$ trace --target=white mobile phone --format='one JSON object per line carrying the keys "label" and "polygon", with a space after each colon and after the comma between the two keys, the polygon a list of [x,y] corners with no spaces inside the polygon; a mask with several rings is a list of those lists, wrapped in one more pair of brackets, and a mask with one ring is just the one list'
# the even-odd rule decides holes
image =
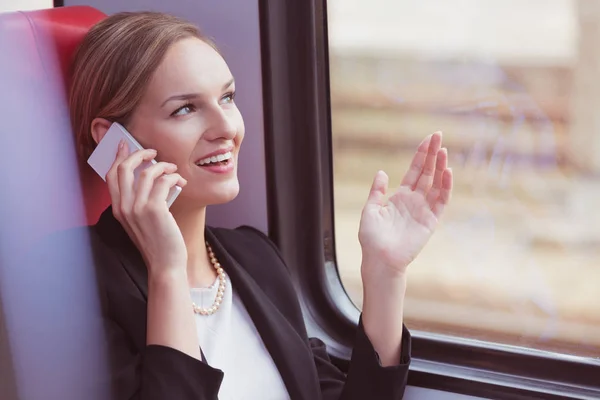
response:
{"label": "white mobile phone", "polygon": [[[119,143],[124,138],[130,154],[138,150],[143,150],[143,148],[123,126],[115,122],[111,126],[88,159],[88,163],[105,182],[106,176],[115,160]],[[170,207],[181,192],[181,187],[177,185],[172,187],[168,195],[167,202],[167,206]],[[152,165],[158,163],[154,160],[142,163],[139,167],[134,170],[134,182],[137,182],[140,172]]]}

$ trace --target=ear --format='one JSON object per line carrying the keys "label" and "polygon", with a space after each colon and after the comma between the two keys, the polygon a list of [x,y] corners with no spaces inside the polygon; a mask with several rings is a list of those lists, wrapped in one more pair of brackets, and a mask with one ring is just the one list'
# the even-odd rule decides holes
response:
{"label": "ear", "polygon": [[91,131],[94,141],[98,144],[102,139],[112,124],[111,122],[103,118],[95,118],[91,124]]}

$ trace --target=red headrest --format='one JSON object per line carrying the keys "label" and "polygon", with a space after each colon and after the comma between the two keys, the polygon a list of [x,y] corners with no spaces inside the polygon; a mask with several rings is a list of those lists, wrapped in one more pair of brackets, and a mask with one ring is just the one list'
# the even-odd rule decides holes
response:
{"label": "red headrest", "polygon": [[[106,16],[99,11],[88,6],[72,6],[37,11],[0,14],[0,151],[0,224],[10,227],[10,239],[27,241],[53,231],[75,226],[96,223],[100,213],[110,204],[105,183],[81,160],[76,157],[74,140],[69,121],[66,84],[69,80],[68,72],[74,51],[92,25]],[[0,242],[7,237],[0,226]]]}

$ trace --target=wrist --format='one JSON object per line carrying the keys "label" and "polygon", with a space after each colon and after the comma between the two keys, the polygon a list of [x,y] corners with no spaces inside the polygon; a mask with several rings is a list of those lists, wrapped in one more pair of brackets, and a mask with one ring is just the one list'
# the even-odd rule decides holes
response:
{"label": "wrist", "polygon": [[405,275],[403,276],[386,279],[381,276],[375,280],[375,278],[367,279],[363,278],[363,300],[364,304],[377,304],[378,307],[384,304],[388,304],[394,308],[396,308],[402,304],[405,296],[407,285],[407,280]]}
{"label": "wrist", "polygon": [[148,279],[149,285],[154,284],[169,284],[175,282],[185,281],[187,284],[187,270],[185,266],[181,267],[170,267],[156,266],[158,267],[148,268]]}
{"label": "wrist", "polygon": [[363,298],[362,317],[363,329],[380,358],[381,366],[387,366],[397,365],[400,361],[402,344],[403,320],[403,307],[406,288],[406,276],[402,275],[387,279],[381,274],[378,279],[373,279],[363,283]]}
{"label": "wrist", "polygon": [[363,310],[370,314],[376,310],[375,314],[382,314],[397,313],[402,311],[403,304],[407,286],[407,275],[404,273],[397,273],[384,266],[363,263],[367,260],[363,260],[362,270],[363,296]]}
{"label": "wrist", "polygon": [[366,258],[363,258],[361,268],[361,275],[364,289],[373,287],[374,290],[406,286],[407,278],[406,268],[401,269],[386,265],[382,265],[380,261]]}

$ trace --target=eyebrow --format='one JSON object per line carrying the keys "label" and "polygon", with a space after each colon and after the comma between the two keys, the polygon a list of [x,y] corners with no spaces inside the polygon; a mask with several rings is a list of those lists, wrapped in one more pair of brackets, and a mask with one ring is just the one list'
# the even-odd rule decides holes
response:
{"label": "eyebrow", "polygon": [[[201,94],[197,93],[189,93],[185,94],[180,94],[172,96],[168,98],[162,103],[161,108],[165,106],[168,102],[175,100],[188,100],[195,99],[201,97]],[[223,91],[230,87],[235,81],[233,77],[225,83],[222,87]]]}

